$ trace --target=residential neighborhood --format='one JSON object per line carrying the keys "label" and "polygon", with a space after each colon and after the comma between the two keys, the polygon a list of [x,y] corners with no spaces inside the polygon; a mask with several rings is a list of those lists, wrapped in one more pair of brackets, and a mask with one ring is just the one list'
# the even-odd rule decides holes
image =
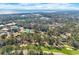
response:
{"label": "residential neighborhood", "polygon": [[[22,3],[18,4],[17,3],[15,4],[9,4],[3,3],[5,4],[0,4],[0,9],[1,7],[0,12],[0,55],[79,55],[79,8],[78,9],[76,8],[75,10],[76,4],[72,3],[68,4],[52,4],[48,3],[38,4],[40,3],[34,4],[36,3],[32,4],[23,4],[25,3],[21,4]],[[78,3],[77,5],[78,5],[79,5]],[[78,6],[76,7],[79,7],[79,6]],[[10,12],[11,11],[13,12]]]}

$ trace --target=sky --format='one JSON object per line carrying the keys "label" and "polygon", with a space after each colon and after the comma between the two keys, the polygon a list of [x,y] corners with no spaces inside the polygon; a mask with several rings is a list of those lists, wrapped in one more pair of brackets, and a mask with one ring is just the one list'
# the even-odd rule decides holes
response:
{"label": "sky", "polygon": [[79,3],[79,0],[0,0],[0,3]]}
{"label": "sky", "polygon": [[0,14],[11,13],[22,13],[23,11],[23,13],[28,11],[31,10],[32,11],[37,10],[41,11],[39,10],[49,10],[47,11],[52,10],[52,11],[61,10],[79,10],[79,3],[0,3]]}

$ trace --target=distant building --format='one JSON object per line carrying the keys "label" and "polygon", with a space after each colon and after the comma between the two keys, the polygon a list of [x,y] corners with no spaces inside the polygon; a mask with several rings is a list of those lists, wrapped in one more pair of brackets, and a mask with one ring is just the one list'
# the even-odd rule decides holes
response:
{"label": "distant building", "polygon": [[7,26],[11,26],[16,24],[17,23],[14,22],[6,24]]}

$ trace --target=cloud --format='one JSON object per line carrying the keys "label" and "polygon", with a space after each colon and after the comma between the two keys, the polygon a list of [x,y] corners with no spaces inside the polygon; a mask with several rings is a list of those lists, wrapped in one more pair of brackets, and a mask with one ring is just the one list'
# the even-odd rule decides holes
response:
{"label": "cloud", "polygon": [[2,11],[7,11],[5,12],[4,13],[14,13],[20,11],[20,12],[28,10],[79,10],[79,4],[78,3],[74,4],[76,3],[0,3],[0,9],[2,12],[0,12],[1,13],[2,13],[4,12]]}

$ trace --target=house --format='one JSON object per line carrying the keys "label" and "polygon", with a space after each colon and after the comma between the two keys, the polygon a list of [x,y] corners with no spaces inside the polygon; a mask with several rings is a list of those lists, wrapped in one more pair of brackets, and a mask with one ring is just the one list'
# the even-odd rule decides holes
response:
{"label": "house", "polygon": [[24,32],[29,33],[33,33],[35,32],[31,29],[25,29]]}
{"label": "house", "polygon": [[8,26],[17,25],[15,24],[17,23],[14,22],[6,24]]}
{"label": "house", "polygon": [[71,33],[67,32],[66,35],[66,36],[71,37]]}
{"label": "house", "polygon": [[0,25],[0,27],[4,27],[4,25]]}
{"label": "house", "polygon": [[20,27],[19,30],[20,32],[24,32],[24,28],[22,27]]}
{"label": "house", "polygon": [[0,30],[4,31],[8,31],[10,29],[6,28],[4,28]]}
{"label": "house", "polygon": [[19,27],[17,26],[11,26],[11,31],[16,32],[20,31],[19,30]]}

